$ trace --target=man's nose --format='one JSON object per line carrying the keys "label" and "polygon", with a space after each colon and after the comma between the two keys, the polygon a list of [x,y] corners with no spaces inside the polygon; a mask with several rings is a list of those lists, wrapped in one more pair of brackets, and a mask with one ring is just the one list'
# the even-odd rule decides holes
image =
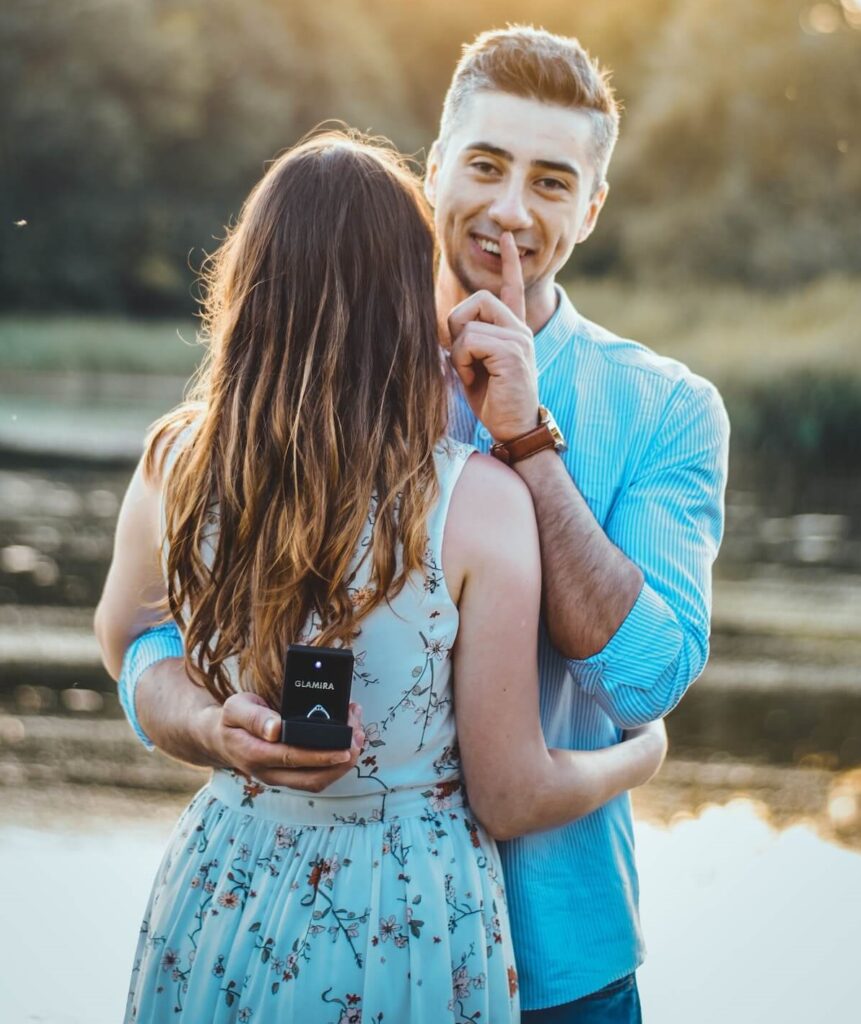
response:
{"label": "man's nose", "polygon": [[532,218],[524,199],[523,190],[512,182],[513,187],[505,188],[497,194],[488,211],[489,215],[499,227],[501,231],[509,231],[516,232],[530,227],[532,223]]}

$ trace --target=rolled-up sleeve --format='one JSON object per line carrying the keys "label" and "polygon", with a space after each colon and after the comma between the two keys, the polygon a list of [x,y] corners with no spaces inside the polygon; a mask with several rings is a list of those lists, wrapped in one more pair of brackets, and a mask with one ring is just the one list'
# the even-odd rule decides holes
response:
{"label": "rolled-up sleeve", "polygon": [[149,630],[133,641],[126,651],[118,684],[118,694],[120,703],[130,725],[141,743],[150,751],[154,749],[154,745],[143,729],[137,716],[135,700],[138,682],[145,671],[157,662],[168,659],[184,657],[184,646],[182,637],[175,623],[171,621]]}
{"label": "rolled-up sleeve", "polygon": [[706,665],[709,647],[712,567],[722,538],[728,457],[729,425],[724,405],[716,389],[700,378],[681,381],[674,391],[660,427],[631,482],[621,492],[603,526],[609,538],[642,571],[645,581],[639,596],[613,637],[600,652],[586,659],[567,661],[574,682],[592,695],[618,727],[629,728],[663,717],[672,710]]}

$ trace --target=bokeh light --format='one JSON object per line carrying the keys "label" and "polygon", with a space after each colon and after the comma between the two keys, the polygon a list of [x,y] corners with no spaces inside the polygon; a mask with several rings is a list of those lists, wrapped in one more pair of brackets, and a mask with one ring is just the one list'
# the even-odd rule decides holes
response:
{"label": "bokeh light", "polygon": [[830,3],[817,3],[801,13],[801,24],[805,31],[817,34],[831,34],[839,29],[843,21],[840,11]]}

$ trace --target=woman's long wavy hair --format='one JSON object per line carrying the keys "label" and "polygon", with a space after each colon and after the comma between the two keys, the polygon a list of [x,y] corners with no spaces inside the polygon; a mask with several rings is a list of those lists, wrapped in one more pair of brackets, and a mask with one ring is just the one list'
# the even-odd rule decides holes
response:
{"label": "woman's long wavy hair", "polygon": [[[447,405],[433,293],[435,248],[432,221],[417,179],[387,144],[338,131],[313,136],[276,160],[247,198],[238,221],[204,271],[203,327],[209,350],[189,401],[154,425],[146,444],[145,473],[167,477],[165,492],[168,604],[185,634],[188,671],[221,702],[234,691],[228,661],[237,657],[242,689],[255,691],[277,708],[287,644],[301,640],[324,646],[351,644],[363,617],[403,588],[410,573],[421,568],[427,542],[427,517],[438,493],[433,448],[446,429]],[[370,516],[373,523],[369,585],[357,603],[351,566]],[[189,437],[176,442],[175,461],[167,468],[170,448],[187,425]]]}

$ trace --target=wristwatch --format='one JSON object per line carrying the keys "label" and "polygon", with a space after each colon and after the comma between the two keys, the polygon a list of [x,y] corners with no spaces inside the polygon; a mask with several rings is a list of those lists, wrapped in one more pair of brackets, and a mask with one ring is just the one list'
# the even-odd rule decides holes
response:
{"label": "wristwatch", "polygon": [[539,406],[538,417],[538,427],[508,441],[495,443],[489,451],[492,456],[510,466],[543,450],[553,449],[560,454],[568,449],[563,435],[551,412],[544,406]]}

